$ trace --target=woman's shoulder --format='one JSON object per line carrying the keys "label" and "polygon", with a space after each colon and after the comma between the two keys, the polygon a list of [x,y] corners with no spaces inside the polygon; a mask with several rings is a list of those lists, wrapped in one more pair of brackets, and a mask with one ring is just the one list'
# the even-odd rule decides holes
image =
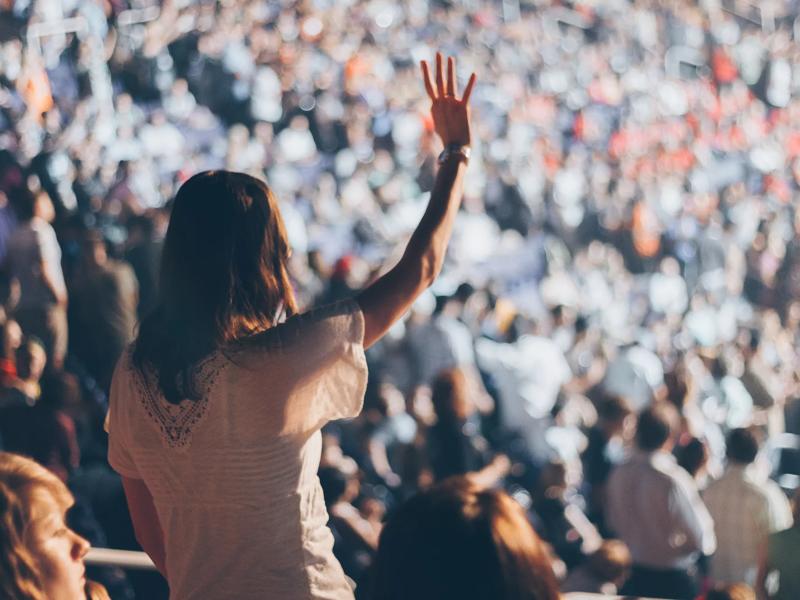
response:
{"label": "woman's shoulder", "polygon": [[241,349],[288,349],[299,345],[312,345],[323,348],[327,342],[348,341],[362,343],[364,323],[360,307],[354,298],[335,303],[314,308],[290,317],[285,321],[265,331],[240,340],[234,347]]}

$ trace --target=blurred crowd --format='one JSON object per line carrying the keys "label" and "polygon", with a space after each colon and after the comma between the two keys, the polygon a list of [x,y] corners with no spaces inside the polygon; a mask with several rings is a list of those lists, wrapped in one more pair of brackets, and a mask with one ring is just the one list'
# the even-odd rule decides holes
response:
{"label": "blurred crowd", "polygon": [[[774,598],[796,598],[798,582],[769,576],[774,556],[800,555],[788,499],[800,482],[800,213],[796,200],[800,181],[800,83],[797,2],[655,1],[326,0],[274,1],[0,0],[0,252],[3,316],[0,332],[0,448],[33,456],[67,482],[77,499],[76,528],[98,546],[135,547],[119,482],[105,463],[105,397],[116,360],[157,296],[159,251],[175,190],[197,170],[224,168],[262,176],[279,197],[293,251],[292,274],[300,306],[308,308],[348,297],[392,264],[425,208],[438,153],[417,64],[439,50],[457,57],[459,80],[478,74],[472,101],[474,144],[463,203],[443,274],[397,327],[369,352],[370,382],[361,417],[326,428],[320,474],[342,565],[365,590],[383,522],[410,496],[450,476],[468,474],[483,485],[503,488],[520,504],[547,545],[565,590],[614,592],[651,570],[684,572],[700,592],[713,584],[745,583]],[[655,453],[666,463],[652,466],[674,486],[647,506],[691,521],[685,536],[664,549],[621,524],[619,514],[635,515],[636,458]],[[97,577],[120,599],[151,585],[109,570]],[[776,542],[769,536],[785,529],[793,533]]]}

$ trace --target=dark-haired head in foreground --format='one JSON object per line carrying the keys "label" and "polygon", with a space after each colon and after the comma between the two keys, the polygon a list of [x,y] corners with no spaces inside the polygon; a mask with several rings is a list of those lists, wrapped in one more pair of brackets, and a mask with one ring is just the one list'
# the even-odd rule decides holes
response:
{"label": "dark-haired head in foreground", "polygon": [[522,508],[504,492],[484,489],[464,477],[455,477],[409,500],[388,522],[381,535],[371,596],[373,600],[439,600],[445,598],[464,600],[558,600],[558,587],[545,546],[532,529]]}
{"label": "dark-haired head in foreground", "polygon": [[176,195],[163,250],[157,306],[142,322],[133,357],[138,367],[146,363],[155,369],[162,392],[167,400],[176,403],[184,398],[197,399],[198,394],[179,383],[191,381],[189,370],[202,358],[227,343],[273,326],[282,313],[289,317],[297,311],[287,269],[290,251],[286,233],[275,197],[264,182],[245,174],[225,171],[207,171],[193,176],[183,184]]}

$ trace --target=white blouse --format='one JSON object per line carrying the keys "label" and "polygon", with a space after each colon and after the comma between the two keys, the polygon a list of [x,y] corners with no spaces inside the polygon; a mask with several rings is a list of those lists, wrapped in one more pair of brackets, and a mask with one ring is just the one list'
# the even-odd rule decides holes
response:
{"label": "white blouse", "polygon": [[112,382],[107,428],[109,432],[109,464],[124,477],[142,479],[152,494],[165,539],[166,563],[172,599],[353,599],[353,592],[332,552],[333,540],[317,474],[321,451],[321,428],[330,420],[356,416],[361,410],[368,372],[363,347],[364,317],[356,302],[351,300],[297,316],[265,332],[214,354],[199,364],[194,375],[203,399],[172,405],[163,398],[151,373],[143,373],[131,365],[130,352],[121,357]]}

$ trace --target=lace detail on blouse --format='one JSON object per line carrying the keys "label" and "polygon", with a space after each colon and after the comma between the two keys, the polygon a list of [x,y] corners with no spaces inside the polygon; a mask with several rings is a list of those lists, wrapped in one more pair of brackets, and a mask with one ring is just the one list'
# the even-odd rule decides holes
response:
{"label": "lace detail on blouse", "polygon": [[169,448],[186,450],[190,445],[194,429],[202,422],[207,412],[211,390],[227,361],[223,353],[215,352],[195,366],[191,373],[195,389],[201,394],[197,400],[184,399],[177,405],[167,401],[160,392],[156,375],[152,369],[141,370],[129,363],[139,399],[147,414],[159,429],[163,443]]}

